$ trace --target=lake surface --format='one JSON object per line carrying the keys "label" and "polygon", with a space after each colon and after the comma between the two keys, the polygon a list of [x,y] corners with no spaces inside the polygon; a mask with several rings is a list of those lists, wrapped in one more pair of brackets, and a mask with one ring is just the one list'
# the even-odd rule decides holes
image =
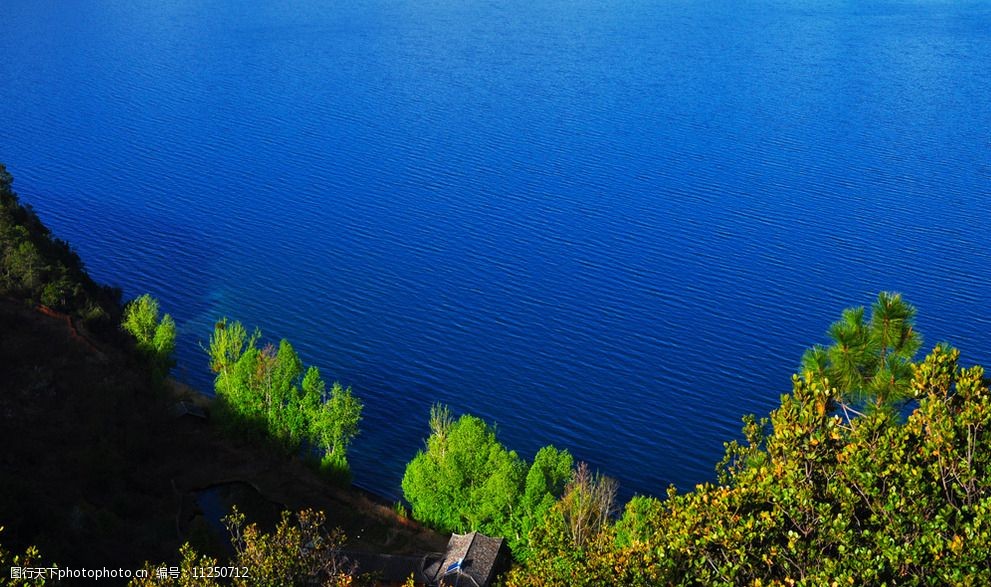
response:
{"label": "lake surface", "polygon": [[870,303],[879,290],[899,290],[918,307],[926,346],[945,339],[962,348],[965,361],[991,364],[991,2],[962,1],[466,1],[130,0],[122,2],[4,0],[0,56],[0,158],[15,176],[15,188],[59,235],[74,244],[97,279],[123,286],[127,298],[151,291],[180,325],[179,377],[206,390],[213,380],[200,346],[224,314],[293,342],[305,360],[352,388],[366,403],[363,431],[351,450],[356,483],[395,498],[405,464],[423,443],[430,404],[438,401],[497,423],[501,440],[528,458],[549,442],[619,479],[625,496],[711,480],[725,441],[738,438],[742,414],[766,414],[787,391],[799,358],[846,306]]}

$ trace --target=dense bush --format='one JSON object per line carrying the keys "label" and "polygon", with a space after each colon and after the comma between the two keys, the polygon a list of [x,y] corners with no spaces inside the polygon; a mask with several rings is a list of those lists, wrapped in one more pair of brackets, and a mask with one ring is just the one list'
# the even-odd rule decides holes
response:
{"label": "dense bush", "polygon": [[413,517],[443,531],[464,532],[476,530],[508,538],[514,553],[518,558],[525,557],[528,550],[526,542],[530,530],[536,526],[563,491],[564,485],[571,476],[572,456],[566,451],[560,451],[550,446],[541,449],[530,467],[513,451],[506,449],[496,438],[494,429],[477,417],[465,415],[454,421],[445,406],[434,406],[431,413],[431,431],[425,451],[420,451],[407,466],[402,484],[405,497],[412,507]]}

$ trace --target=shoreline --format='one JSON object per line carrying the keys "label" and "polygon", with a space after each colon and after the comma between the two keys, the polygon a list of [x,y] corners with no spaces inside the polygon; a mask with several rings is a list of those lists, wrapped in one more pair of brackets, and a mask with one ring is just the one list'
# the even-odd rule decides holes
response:
{"label": "shoreline", "polygon": [[[186,401],[205,411],[207,420],[209,420],[209,415],[213,404],[216,399],[216,395],[207,393],[171,376],[166,379],[171,394],[177,401]],[[363,485],[357,484],[352,481],[346,488],[334,488],[354,491],[369,501],[379,506],[387,508],[392,512],[396,502],[374,489]],[[294,461],[294,456],[289,458]]]}

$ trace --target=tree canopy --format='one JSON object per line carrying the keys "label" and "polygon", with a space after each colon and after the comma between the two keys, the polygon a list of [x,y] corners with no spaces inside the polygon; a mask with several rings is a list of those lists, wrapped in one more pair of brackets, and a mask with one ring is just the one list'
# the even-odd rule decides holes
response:
{"label": "tree canopy", "polygon": [[447,407],[436,405],[432,408],[430,421],[432,433],[427,440],[426,450],[420,450],[407,467],[402,482],[405,499],[411,504],[413,517],[443,531],[460,532],[477,531],[507,538],[517,558],[525,551],[528,533],[562,494],[565,484],[571,477],[572,459],[570,453],[547,446],[539,451],[533,465],[528,465],[515,451],[509,450],[499,443],[494,429],[479,418],[466,414],[454,421]]}
{"label": "tree canopy", "polygon": [[166,313],[159,319],[159,302],[149,294],[145,294],[132,301],[125,307],[121,327],[134,336],[138,350],[147,357],[152,367],[153,379],[159,382],[164,379],[175,362],[173,357],[176,341],[176,326],[172,316]]}
{"label": "tree canopy", "polygon": [[250,335],[240,322],[230,322],[225,318],[217,323],[207,349],[211,368],[216,373],[215,388],[218,397],[221,419],[240,432],[272,438],[290,452],[299,451],[304,444],[322,451],[321,466],[332,476],[341,480],[349,479],[349,467],[346,455],[348,447],[358,433],[363,404],[350,390],[334,382],[329,393],[317,367],[305,367],[290,343],[284,339],[276,346],[269,344],[259,347],[260,331]]}

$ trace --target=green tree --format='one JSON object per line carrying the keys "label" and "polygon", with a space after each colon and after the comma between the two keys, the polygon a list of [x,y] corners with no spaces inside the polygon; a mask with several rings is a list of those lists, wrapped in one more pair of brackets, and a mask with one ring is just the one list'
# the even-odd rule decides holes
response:
{"label": "green tree", "polygon": [[254,368],[254,355],[257,354],[256,342],[260,335],[257,331],[250,337],[244,326],[238,321],[230,322],[224,318],[216,323],[206,349],[210,359],[210,368],[216,375],[214,386],[218,399],[219,414],[223,422],[230,427],[250,430],[256,428],[256,423],[261,417],[261,406],[255,402],[248,384]]}
{"label": "green tree", "polygon": [[257,331],[253,336],[249,337],[243,325],[237,321],[229,323],[226,317],[218,321],[211,336],[207,350],[210,360],[210,366],[212,371],[220,376],[227,377],[231,369],[244,354],[248,348],[253,348],[259,335]]}
{"label": "green tree", "polygon": [[564,493],[567,486],[573,475],[573,458],[567,450],[559,450],[552,446],[545,446],[538,451],[533,462],[528,469],[520,502],[516,509],[517,515],[516,533],[511,539],[514,554],[519,558],[526,558],[528,549],[527,539],[535,527],[539,526],[557,501]]}
{"label": "green tree", "polygon": [[871,308],[871,317],[865,320],[865,309],[861,307],[849,308],[843,311],[841,319],[830,326],[828,333],[833,342],[830,346],[815,345],[802,356],[801,369],[803,376],[839,390],[841,402],[868,403],[873,409],[887,409],[910,398],[911,362],[921,345],[921,337],[914,328],[915,308],[903,300],[899,293],[881,292]]}
{"label": "green tree", "polygon": [[277,349],[272,345],[267,345],[256,355],[255,374],[250,384],[253,388],[252,393],[263,399],[267,432],[270,437],[277,440],[290,452],[299,448],[302,437],[300,427],[305,427],[305,422],[300,420],[300,405],[301,398],[298,384],[303,368],[302,362],[289,342],[283,338]]}
{"label": "green tree", "polygon": [[568,451],[546,446],[541,449],[530,466],[515,453],[498,442],[494,429],[478,418],[467,414],[455,420],[447,406],[436,404],[431,407],[429,422],[431,433],[426,442],[426,450],[421,450],[407,466],[402,485],[405,497],[412,507],[412,517],[444,531],[464,532],[477,531],[506,538],[516,559],[528,557],[530,536],[534,528],[540,526],[573,478],[572,457]]}
{"label": "green tree", "polygon": [[46,265],[37,247],[31,241],[23,241],[13,248],[8,259],[8,265],[13,274],[17,276],[24,288],[32,290],[38,288],[43,282],[43,278]]}
{"label": "green tree", "polygon": [[71,299],[75,298],[80,292],[80,288],[79,284],[75,283],[65,275],[64,271],[60,271],[58,276],[54,276],[42,287],[41,300],[42,304],[61,310],[67,308]]}
{"label": "green tree", "polygon": [[134,336],[138,350],[147,356],[151,362],[155,380],[160,381],[167,377],[169,371],[174,364],[173,356],[176,338],[176,326],[171,316],[167,313],[159,319],[159,305],[157,300],[147,293],[132,301],[125,307],[122,322],[123,329]]}
{"label": "green tree", "polygon": [[[335,382],[332,386],[329,397],[318,406],[311,416],[310,433],[311,442],[323,452],[321,463],[323,469],[336,477],[346,474],[349,468],[346,457],[347,449],[358,432],[363,406],[360,400],[354,396],[350,388],[345,388]],[[315,387],[322,392],[324,385],[319,379],[319,372],[315,370],[304,379],[304,390]]]}
{"label": "green tree", "polygon": [[283,339],[279,344],[271,377],[271,398],[269,403],[272,409],[279,410],[299,399],[296,389],[304,368],[302,362],[292,346],[287,340]]}
{"label": "green tree", "polygon": [[524,488],[526,465],[514,451],[508,450],[496,440],[495,430],[477,417],[465,414],[451,423],[447,408],[435,407],[432,411],[433,432],[427,441],[426,451],[421,450],[407,466],[402,482],[405,499],[411,504],[413,517],[444,531],[465,532],[475,530],[506,537],[514,536],[512,520]]}

